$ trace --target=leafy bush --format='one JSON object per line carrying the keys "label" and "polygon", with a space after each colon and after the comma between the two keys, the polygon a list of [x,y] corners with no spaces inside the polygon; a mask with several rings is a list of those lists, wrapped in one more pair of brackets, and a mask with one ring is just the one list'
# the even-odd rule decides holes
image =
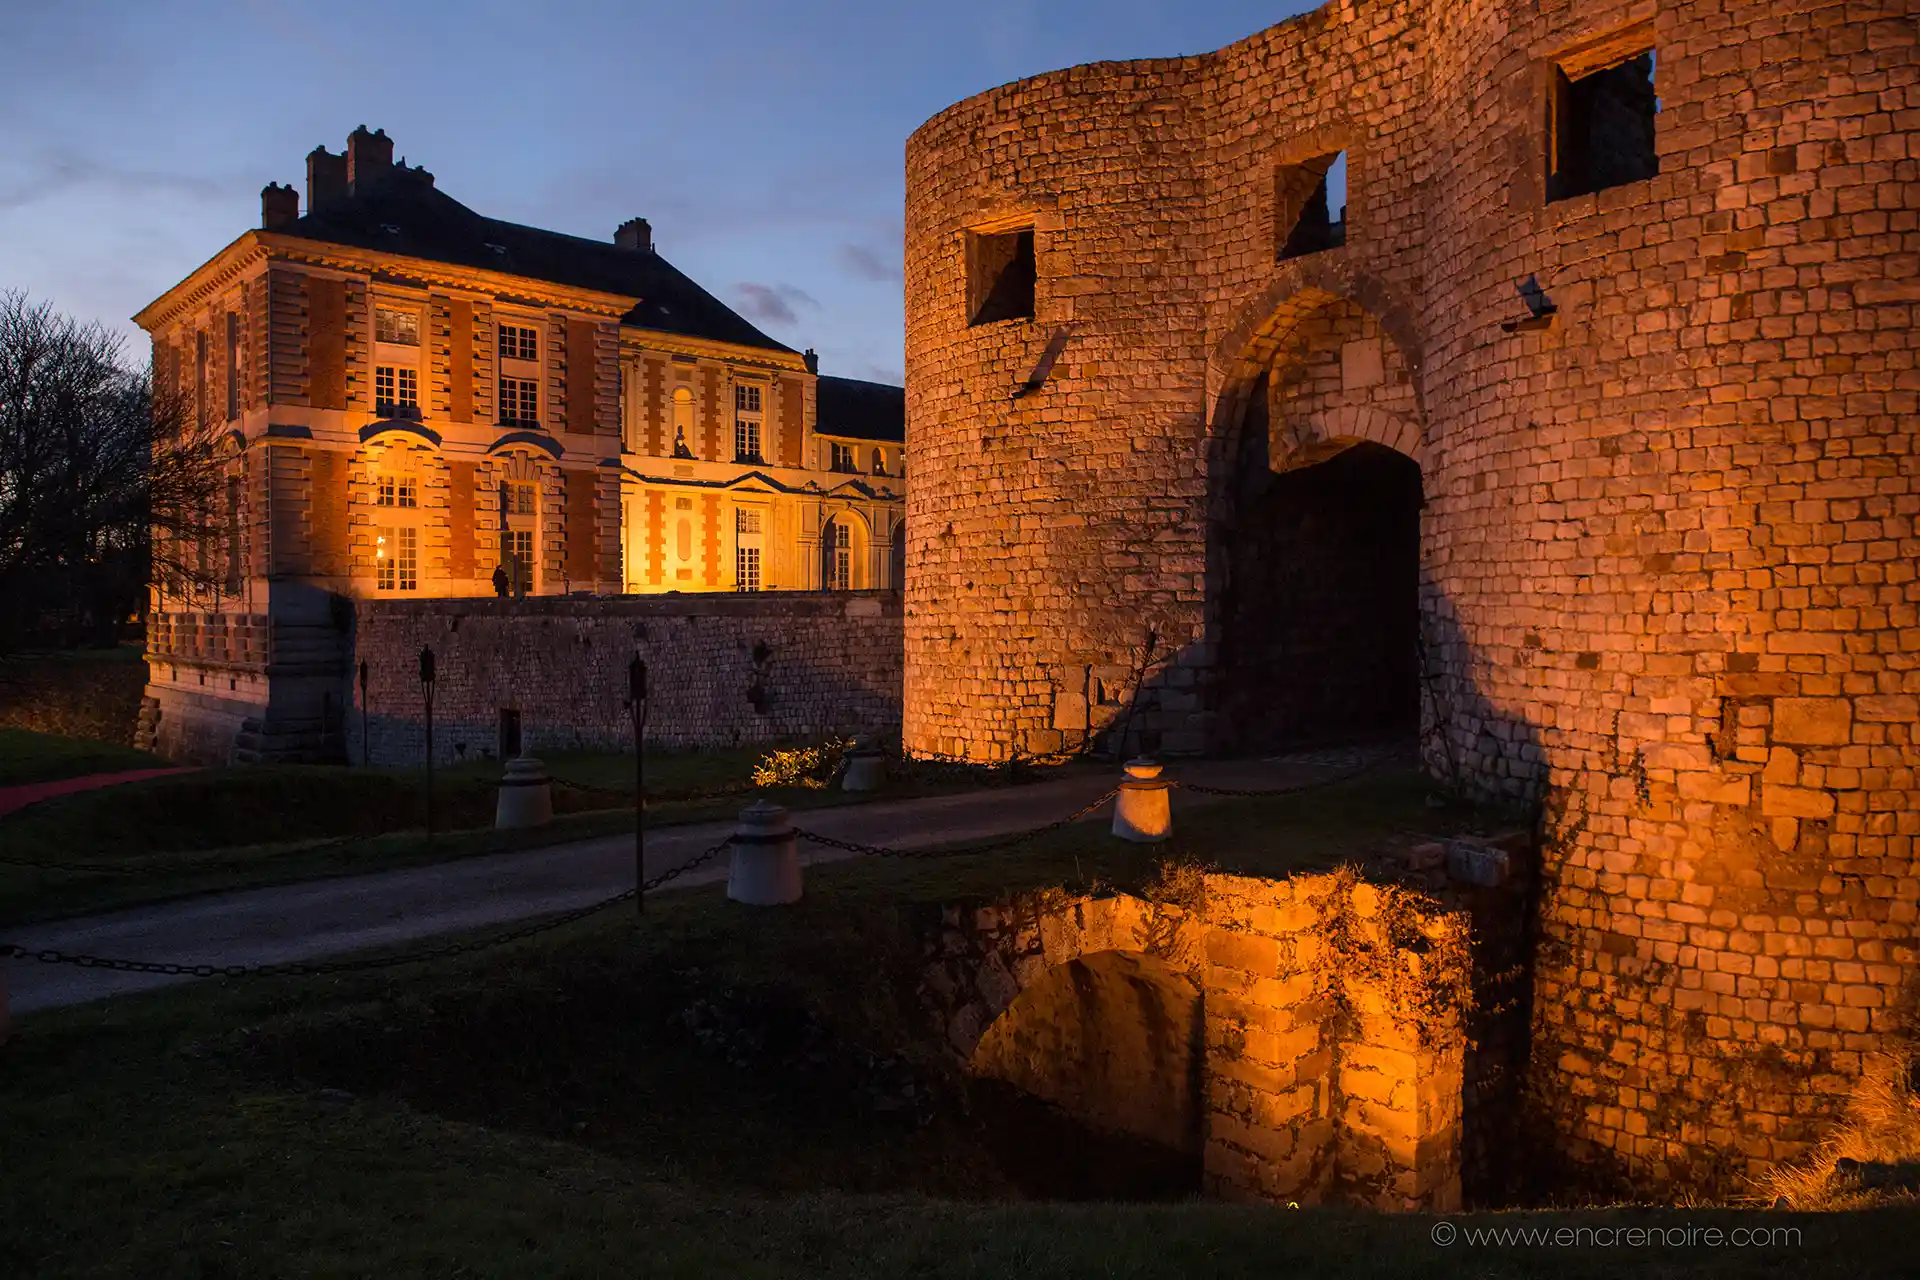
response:
{"label": "leafy bush", "polygon": [[851,740],[835,737],[817,746],[775,749],[763,757],[754,768],[752,778],[757,787],[796,787],[808,789],[821,789],[829,785],[840,769],[844,755],[853,745]]}

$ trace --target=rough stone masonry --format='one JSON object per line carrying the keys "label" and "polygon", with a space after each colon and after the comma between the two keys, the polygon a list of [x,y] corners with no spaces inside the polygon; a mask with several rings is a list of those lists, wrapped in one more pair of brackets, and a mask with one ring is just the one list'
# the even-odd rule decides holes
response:
{"label": "rough stone masonry", "polygon": [[[1920,302],[1920,53],[1907,0],[1339,0],[1209,55],[1074,67],[976,95],[929,120],[907,144],[906,275],[910,494],[904,743],[983,758],[1060,747],[1131,706],[1130,737],[1173,753],[1233,742],[1251,697],[1284,711],[1308,684],[1366,691],[1365,643],[1315,644],[1309,603],[1344,576],[1374,604],[1329,622],[1356,637],[1397,626],[1390,674],[1437,775],[1541,808],[1546,830],[1532,1061],[1532,1118],[1565,1156],[1614,1182],[1727,1191],[1820,1138],[1867,1055],[1893,1044],[1913,1006],[1920,822],[1920,473],[1914,309]],[[1343,463],[1381,496],[1300,515],[1274,486]],[[1411,536],[1299,586],[1293,567],[1341,554],[1370,524],[1406,520]]]}

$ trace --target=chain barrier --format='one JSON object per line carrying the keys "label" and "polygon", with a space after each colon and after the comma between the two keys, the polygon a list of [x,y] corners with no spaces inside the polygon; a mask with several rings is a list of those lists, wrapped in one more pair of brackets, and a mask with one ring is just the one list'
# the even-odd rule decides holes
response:
{"label": "chain barrier", "polygon": [[119,972],[188,977],[308,977],[377,970],[483,951],[562,928],[632,899],[640,891],[650,892],[710,862],[733,843],[732,835],[692,858],[645,881],[638,889],[629,888],[600,901],[484,938],[462,940],[408,952],[335,961],[294,961],[260,965],[157,962],[68,953],[52,948],[35,949],[0,941],[0,955],[47,964],[64,964]]}
{"label": "chain barrier", "polygon": [[[25,947],[0,941],[0,955],[48,964],[64,964],[122,972],[188,977],[317,976],[381,969],[484,951],[566,926],[662,886],[711,861],[735,842],[732,835],[687,861],[606,899],[486,938],[463,940],[411,952],[338,961],[300,961],[261,965],[188,964],[121,959]],[[859,855],[907,859],[964,857],[1004,851],[1028,844],[1091,815],[1116,797],[1122,788],[1117,785],[1066,817],[1012,836],[970,846],[909,850],[842,839],[795,827],[794,838]],[[1392,753],[1382,753],[1355,768],[1324,778],[1281,788],[1223,788],[1169,779],[1167,785],[1199,794],[1242,798],[1275,797],[1338,785],[1375,771],[1392,759]],[[106,864],[47,864],[0,858],[0,863],[49,870],[113,874],[141,874],[142,869]],[[351,835],[301,848],[305,853],[371,838]],[[195,867],[244,864],[239,859],[226,863],[197,863]]]}

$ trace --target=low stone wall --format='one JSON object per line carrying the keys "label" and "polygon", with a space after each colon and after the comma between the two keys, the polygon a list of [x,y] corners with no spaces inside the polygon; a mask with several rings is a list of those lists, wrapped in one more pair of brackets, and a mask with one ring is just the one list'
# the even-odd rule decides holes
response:
{"label": "low stone wall", "polygon": [[132,742],[148,672],[145,662],[121,653],[87,651],[73,654],[33,655],[0,659],[0,727],[24,729],[57,735],[126,745]]}
{"label": "low stone wall", "polygon": [[1275,880],[1208,874],[1193,901],[1175,905],[1123,895],[1073,898],[1057,892],[950,908],[929,947],[920,996],[957,1057],[975,1074],[1003,1079],[1065,1108],[1091,1125],[1149,1139],[1175,1151],[1198,1149],[1207,1190],[1221,1197],[1451,1211],[1463,1203],[1463,1189],[1490,1186],[1489,1169],[1462,1167],[1495,1159],[1484,1133],[1512,1109],[1511,1072],[1488,1072],[1480,1063],[1489,1043],[1505,1051],[1510,994],[1478,957],[1491,935],[1518,938],[1523,897],[1517,884],[1496,892],[1449,884],[1443,872],[1400,866],[1376,883],[1351,870]]}
{"label": "low stone wall", "polygon": [[893,593],[756,593],[688,596],[360,601],[356,607],[354,666],[365,660],[369,678],[364,704],[357,683],[349,695],[354,711],[344,726],[350,760],[361,761],[363,727],[372,764],[407,764],[424,759],[425,737],[418,655],[426,645],[436,652],[435,755],[440,762],[500,753],[502,711],[517,712],[526,750],[630,749],[633,731],[626,703],[629,661],[637,652],[649,667],[648,742],[653,745],[684,748],[817,739],[836,732],[898,735],[902,684],[902,606]]}

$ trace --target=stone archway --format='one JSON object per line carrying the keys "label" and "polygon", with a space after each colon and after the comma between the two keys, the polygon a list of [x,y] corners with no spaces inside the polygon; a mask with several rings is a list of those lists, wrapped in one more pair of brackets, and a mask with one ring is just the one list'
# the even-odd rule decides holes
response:
{"label": "stone archway", "polygon": [[1209,633],[1218,646],[1208,688],[1216,748],[1262,752],[1310,742],[1419,731],[1422,469],[1427,456],[1416,354],[1403,345],[1405,326],[1359,301],[1368,291],[1349,281],[1298,282],[1263,321],[1239,329],[1240,352],[1217,383],[1215,447],[1210,460]]}

